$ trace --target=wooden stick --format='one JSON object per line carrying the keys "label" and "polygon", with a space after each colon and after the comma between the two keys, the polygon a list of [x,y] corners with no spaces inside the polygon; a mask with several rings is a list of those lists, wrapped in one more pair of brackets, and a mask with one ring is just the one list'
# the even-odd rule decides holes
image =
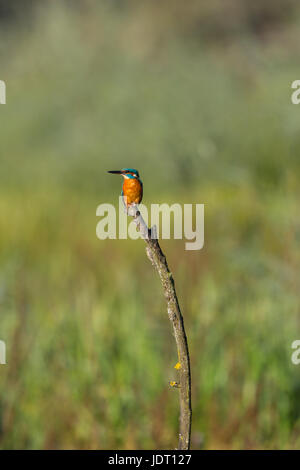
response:
{"label": "wooden stick", "polygon": [[176,293],[174,280],[172,274],[169,269],[166,258],[161,249],[156,236],[156,227],[149,229],[138,209],[135,205],[129,208],[128,214],[133,217],[138,229],[146,243],[146,252],[149,259],[159,274],[167,304],[167,310],[169,318],[172,324],[178,353],[178,363],[175,365],[179,372],[179,383],[170,381],[170,385],[178,387],[179,391],[180,405],[180,420],[178,449],[187,450],[190,448],[191,427],[192,416],[191,399],[191,380],[190,363],[187,339],[185,331],[183,318]]}

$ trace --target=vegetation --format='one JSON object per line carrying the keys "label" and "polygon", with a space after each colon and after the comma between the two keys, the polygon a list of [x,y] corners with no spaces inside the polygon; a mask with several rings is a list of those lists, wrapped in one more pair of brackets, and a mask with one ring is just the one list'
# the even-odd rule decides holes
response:
{"label": "vegetation", "polygon": [[[205,203],[205,248],[198,252],[184,251],[184,241],[161,241],[175,279],[189,342],[192,372],[193,419],[192,448],[300,448],[299,370],[291,362],[291,343],[300,336],[299,305],[299,201],[300,153],[299,108],[290,102],[291,82],[300,76],[296,56],[298,50],[299,10],[289,1],[292,14],[266,19],[261,28],[251,28],[233,1],[229,27],[225,16],[198,11],[198,18],[210,18],[218,34],[204,34],[204,20],[191,24],[194,13],[169,16],[142,4],[139,9],[133,1],[123,7],[102,2],[85,2],[85,7],[59,6],[55,1],[25,18],[5,19],[0,35],[1,77],[7,84],[7,105],[1,105],[0,188],[0,338],[7,344],[7,365],[0,367],[0,448],[175,448],[178,425],[178,393],[167,385],[170,380],[176,380],[176,355],[159,280],[146,258],[143,241],[96,239],[96,206],[102,202],[117,203],[121,182],[106,175],[106,170],[127,167],[138,168],[144,184],[144,203],[179,202]],[[242,26],[231,29],[237,14]]]}

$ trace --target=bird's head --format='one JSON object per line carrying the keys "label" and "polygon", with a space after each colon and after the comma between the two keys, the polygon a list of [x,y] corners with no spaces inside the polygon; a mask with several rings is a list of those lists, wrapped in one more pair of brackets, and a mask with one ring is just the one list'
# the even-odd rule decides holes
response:
{"label": "bird's head", "polygon": [[139,173],[136,169],[126,168],[125,169],[113,171],[108,171],[108,173],[117,174],[119,174],[123,176],[124,178],[129,179],[138,179],[139,177]]}

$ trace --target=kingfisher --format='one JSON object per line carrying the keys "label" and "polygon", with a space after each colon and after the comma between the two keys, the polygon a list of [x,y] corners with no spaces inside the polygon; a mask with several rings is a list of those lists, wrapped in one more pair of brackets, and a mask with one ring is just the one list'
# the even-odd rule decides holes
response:
{"label": "kingfisher", "polygon": [[122,192],[122,196],[124,204],[127,210],[132,205],[138,205],[142,201],[143,193],[143,184],[139,177],[139,173],[136,169],[126,168],[125,169],[114,171],[108,171],[108,173],[117,174],[122,175],[123,179]]}

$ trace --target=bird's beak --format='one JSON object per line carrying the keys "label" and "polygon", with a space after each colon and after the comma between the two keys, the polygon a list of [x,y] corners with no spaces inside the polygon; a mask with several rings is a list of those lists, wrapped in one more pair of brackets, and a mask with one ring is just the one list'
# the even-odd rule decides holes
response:
{"label": "bird's beak", "polygon": [[113,171],[115,170],[111,171],[108,171],[108,173],[117,174],[123,174],[123,171],[119,170]]}

